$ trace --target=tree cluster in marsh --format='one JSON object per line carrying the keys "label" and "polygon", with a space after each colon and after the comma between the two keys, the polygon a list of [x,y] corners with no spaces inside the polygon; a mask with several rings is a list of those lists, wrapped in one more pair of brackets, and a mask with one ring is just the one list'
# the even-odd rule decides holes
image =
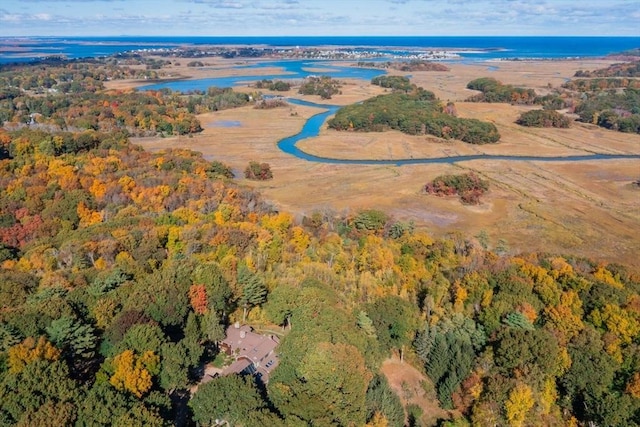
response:
{"label": "tree cluster in marsh", "polygon": [[333,79],[328,76],[321,76],[319,77],[312,76],[305,78],[298,91],[300,94],[309,95],[317,95],[324,99],[331,99],[333,95],[341,93],[342,83],[338,80]]}
{"label": "tree cluster in marsh", "polygon": [[623,132],[632,133],[640,133],[640,89],[632,89],[628,88],[621,93],[615,92],[602,92],[586,95],[580,104],[576,107],[575,111],[579,116],[581,121],[588,123],[592,123],[602,127]]}
{"label": "tree cluster in marsh", "polygon": [[494,78],[483,77],[473,80],[466,85],[468,89],[476,90],[482,93],[470,97],[467,101],[478,102],[506,102],[514,104],[533,104],[537,95],[533,89],[521,88],[503,84]]}
{"label": "tree cluster in marsh", "polygon": [[590,71],[577,71],[575,77],[596,77],[594,78],[582,78],[571,80],[563,84],[563,88],[577,92],[576,97],[579,98],[575,111],[583,122],[592,123],[602,127],[623,132],[634,133],[640,133],[640,81],[635,78],[639,76],[640,62],[636,61],[631,63],[614,64],[606,68]]}
{"label": "tree cluster in marsh", "polygon": [[291,90],[291,83],[280,80],[275,80],[263,79],[255,83],[256,88],[261,89],[267,89],[273,91],[281,91],[285,92]]}
{"label": "tree cluster in marsh", "polygon": [[480,178],[474,173],[468,173],[459,175],[442,175],[437,177],[425,185],[424,191],[429,194],[433,194],[439,196],[448,196],[457,194],[463,203],[468,204],[479,204],[481,196],[489,190],[489,182]]}
{"label": "tree cluster in marsh", "polygon": [[408,61],[399,61],[373,62],[359,61],[356,65],[359,67],[393,69],[405,72],[426,71],[450,71],[449,67],[441,63],[437,62],[422,60],[412,60]]}
{"label": "tree cluster in marsh", "polygon": [[522,113],[516,122],[519,125],[530,127],[544,127],[565,128],[569,128],[571,121],[567,116],[554,110],[542,109],[544,110],[533,110]]}
{"label": "tree cluster in marsh", "polygon": [[[474,144],[496,143],[500,136],[494,124],[473,119],[459,118],[445,112],[445,108],[432,92],[416,87],[411,93],[403,93],[397,92],[379,96],[366,100],[361,103],[342,107],[328,123],[329,128],[344,131],[382,131],[393,129],[412,135],[423,135],[428,134],[447,139],[455,139]],[[388,80],[389,84],[397,85]]]}

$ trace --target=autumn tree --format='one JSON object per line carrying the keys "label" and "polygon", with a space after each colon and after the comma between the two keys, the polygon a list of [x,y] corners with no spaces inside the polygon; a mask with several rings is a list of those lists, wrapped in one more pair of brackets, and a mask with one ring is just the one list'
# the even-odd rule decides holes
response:
{"label": "autumn tree", "polygon": [[152,351],[147,351],[138,356],[131,350],[127,350],[115,356],[112,362],[114,372],[109,381],[117,390],[125,390],[139,398],[149,391],[153,384],[153,375],[157,374],[159,369],[159,357],[155,355]]}
{"label": "autumn tree", "polygon": [[55,361],[60,358],[61,352],[50,343],[44,336],[40,336],[37,341],[32,337],[27,338],[19,344],[8,349],[8,364],[10,372],[17,373],[21,372],[29,364],[38,360]]}
{"label": "autumn tree", "polygon": [[508,399],[505,403],[506,416],[510,426],[517,427],[521,427],[524,423],[528,411],[532,409],[535,403],[531,389],[526,384],[518,383],[514,389],[511,392]]}

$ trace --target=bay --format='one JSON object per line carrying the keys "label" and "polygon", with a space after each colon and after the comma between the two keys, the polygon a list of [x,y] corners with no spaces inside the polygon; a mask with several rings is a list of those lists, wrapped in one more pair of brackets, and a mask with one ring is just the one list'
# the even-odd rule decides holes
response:
{"label": "bay", "polygon": [[523,37],[437,36],[373,36],[284,37],[178,37],[120,36],[118,37],[8,37],[0,38],[0,63],[19,61],[30,61],[48,55],[61,55],[71,58],[96,57],[113,55],[122,52],[140,49],[167,49],[185,45],[198,46],[212,45],[217,46],[257,45],[273,47],[297,47],[329,46],[346,47],[352,46],[383,48],[391,52],[395,49],[451,49],[462,50],[461,55],[463,60],[509,59],[527,58],[550,59],[580,57],[596,57],[640,47],[640,37]]}

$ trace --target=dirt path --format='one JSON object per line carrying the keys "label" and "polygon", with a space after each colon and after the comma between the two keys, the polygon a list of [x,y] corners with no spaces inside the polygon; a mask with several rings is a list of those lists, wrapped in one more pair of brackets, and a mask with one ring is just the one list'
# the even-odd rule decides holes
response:
{"label": "dirt path", "polygon": [[391,387],[398,395],[401,399],[402,403],[405,408],[411,404],[417,405],[422,409],[423,413],[421,420],[422,425],[427,426],[436,425],[437,419],[448,418],[448,412],[440,408],[434,393],[426,393],[424,385],[433,390],[433,387],[430,380],[407,362],[401,363],[398,358],[393,357],[384,361],[382,365],[381,371],[386,377]]}

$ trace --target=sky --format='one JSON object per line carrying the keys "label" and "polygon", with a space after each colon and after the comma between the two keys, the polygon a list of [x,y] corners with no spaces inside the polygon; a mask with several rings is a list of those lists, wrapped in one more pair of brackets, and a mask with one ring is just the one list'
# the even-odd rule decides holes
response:
{"label": "sky", "polygon": [[0,36],[101,36],[124,35],[168,36],[398,36],[480,36],[503,35],[559,36],[564,35],[589,36],[640,36],[640,0],[323,0],[22,0],[1,0],[0,5]]}

